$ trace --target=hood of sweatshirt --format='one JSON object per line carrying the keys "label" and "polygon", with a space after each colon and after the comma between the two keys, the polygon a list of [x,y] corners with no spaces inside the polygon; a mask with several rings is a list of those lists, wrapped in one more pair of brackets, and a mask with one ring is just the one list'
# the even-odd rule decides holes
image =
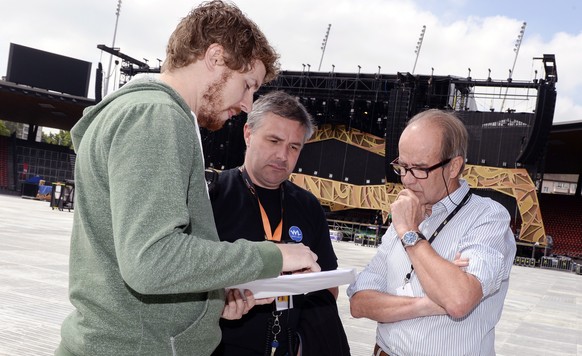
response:
{"label": "hood of sweatshirt", "polygon": [[135,78],[116,91],[106,96],[102,101],[95,105],[88,107],[83,111],[83,115],[79,121],[74,126],[71,130],[71,137],[74,148],[79,147],[83,137],[88,128],[103,109],[109,105],[113,101],[120,97],[137,91],[152,90],[165,92],[169,95],[183,108],[185,112],[192,116],[192,120],[195,120],[191,110],[182,97],[171,87],[158,79],[147,77]]}

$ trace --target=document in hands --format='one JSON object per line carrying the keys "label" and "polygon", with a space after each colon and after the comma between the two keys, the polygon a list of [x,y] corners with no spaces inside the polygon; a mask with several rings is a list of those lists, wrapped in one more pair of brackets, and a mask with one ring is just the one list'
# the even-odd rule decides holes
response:
{"label": "document in hands", "polygon": [[226,289],[238,289],[242,291],[247,289],[253,292],[255,299],[267,298],[280,296],[302,294],[315,291],[352,283],[355,279],[356,275],[356,268],[339,268],[335,270],[309,273],[303,273],[279,276],[275,278],[261,279],[246,283],[239,284]]}

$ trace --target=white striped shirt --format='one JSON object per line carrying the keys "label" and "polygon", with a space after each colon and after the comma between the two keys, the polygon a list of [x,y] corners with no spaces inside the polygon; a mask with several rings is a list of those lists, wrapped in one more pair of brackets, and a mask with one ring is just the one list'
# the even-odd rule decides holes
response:
{"label": "white striped shirt", "polygon": [[[475,355],[491,356],[495,354],[494,346],[495,326],[500,318],[504,301],[508,288],[509,277],[516,250],[515,239],[509,227],[510,216],[506,209],[500,204],[490,199],[473,194],[467,203],[443,229],[430,245],[442,257],[452,262],[456,252],[461,252],[463,258],[469,258],[469,265],[464,271],[475,276],[481,283],[483,294],[481,302],[464,318],[454,319],[447,315],[429,316],[389,323],[377,323],[377,342],[388,354],[396,356]],[[406,274],[410,272],[411,263],[393,227],[390,227],[382,238],[382,242],[376,255],[350,286],[347,291],[349,297],[361,290],[371,290],[396,295],[396,289],[402,286]],[[433,206],[431,215],[423,221],[419,227],[424,236],[430,237],[441,223],[455,207],[451,200],[457,203],[461,201],[469,189],[467,182],[461,179],[461,187],[450,195],[451,201],[447,196]],[[414,272],[410,281],[415,298],[426,295]]]}

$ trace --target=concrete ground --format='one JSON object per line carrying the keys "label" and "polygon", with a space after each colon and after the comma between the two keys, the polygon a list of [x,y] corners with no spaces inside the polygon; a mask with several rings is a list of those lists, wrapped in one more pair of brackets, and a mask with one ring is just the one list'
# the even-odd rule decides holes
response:
{"label": "concrete ground", "polygon": [[[0,356],[33,356],[52,355],[60,339],[60,323],[72,309],[67,297],[69,240],[73,216],[73,212],[52,210],[47,202],[24,199],[18,196],[0,195]],[[496,350],[498,355],[505,356],[521,355],[536,356],[557,355],[582,356],[582,276],[562,271],[514,266],[512,270],[510,286],[503,314],[496,331]],[[370,355],[375,339],[375,323],[369,320],[351,318],[344,285],[341,289],[338,304],[353,356]],[[341,267],[355,267],[359,272],[376,252],[375,248],[355,245],[350,242],[333,242]]]}

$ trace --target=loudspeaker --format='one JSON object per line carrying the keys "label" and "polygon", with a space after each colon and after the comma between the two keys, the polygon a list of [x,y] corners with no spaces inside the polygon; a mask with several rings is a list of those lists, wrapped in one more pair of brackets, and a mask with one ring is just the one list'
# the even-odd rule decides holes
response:
{"label": "loudspeaker", "polygon": [[97,69],[96,67],[95,92],[95,99],[96,103],[99,103],[102,99],[102,94],[103,72],[102,63],[100,62],[99,61]]}
{"label": "loudspeaker", "polygon": [[534,165],[539,160],[544,149],[551,129],[554,115],[556,100],[556,92],[554,84],[543,81],[538,89],[538,94],[535,112],[535,116],[534,125],[532,131],[525,147],[517,159],[517,162],[526,165]]}
{"label": "loudspeaker", "polygon": [[394,173],[390,164],[398,155],[398,142],[401,134],[404,129],[409,118],[410,102],[411,93],[409,88],[397,87],[391,90],[389,96],[388,111],[385,134],[385,167],[386,181],[393,183],[400,183],[400,177]]}

